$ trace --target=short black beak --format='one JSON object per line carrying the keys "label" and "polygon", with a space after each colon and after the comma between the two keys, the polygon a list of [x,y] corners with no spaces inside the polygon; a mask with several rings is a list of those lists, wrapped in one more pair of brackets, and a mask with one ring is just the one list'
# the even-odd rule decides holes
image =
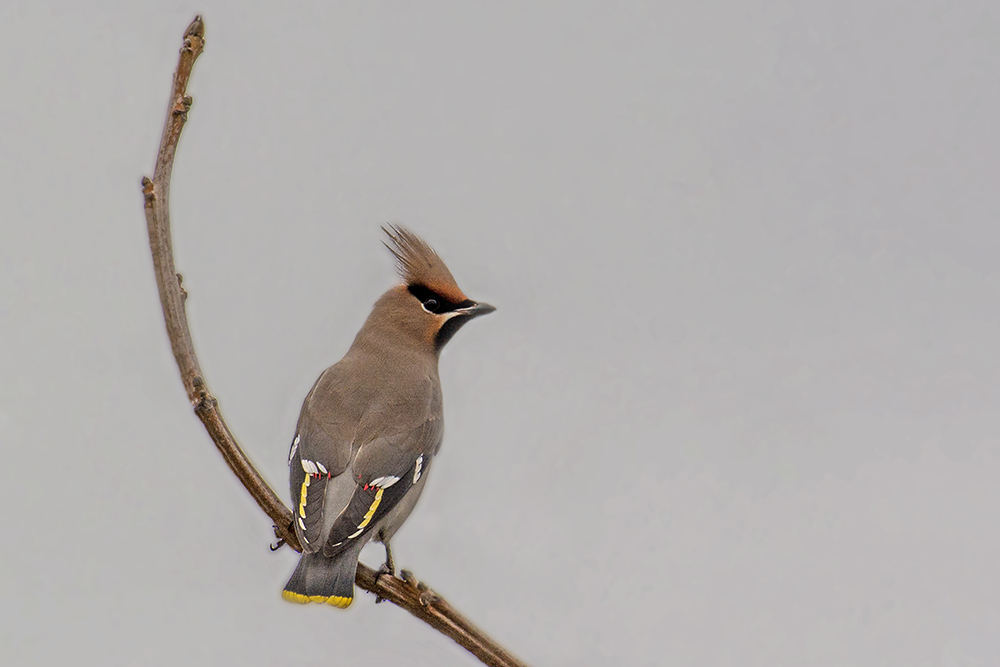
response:
{"label": "short black beak", "polygon": [[486,303],[475,303],[474,305],[458,309],[455,312],[465,315],[471,319],[472,318],[487,314],[496,311],[495,307]]}
{"label": "short black beak", "polygon": [[443,314],[450,316],[442,324],[435,338],[435,347],[439,351],[463,325],[478,316],[490,313],[496,310],[494,306],[484,303],[477,303],[470,300],[462,303],[470,304]]}

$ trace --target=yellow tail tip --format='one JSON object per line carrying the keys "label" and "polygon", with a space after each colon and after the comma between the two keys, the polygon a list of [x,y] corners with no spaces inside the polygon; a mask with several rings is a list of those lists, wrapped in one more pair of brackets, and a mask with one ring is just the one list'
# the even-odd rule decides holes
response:
{"label": "yellow tail tip", "polygon": [[353,601],[353,597],[331,596],[324,601],[328,604],[340,608],[346,608],[351,605]]}
{"label": "yellow tail tip", "polygon": [[329,596],[322,596],[318,595],[310,596],[287,590],[282,591],[282,598],[287,601],[300,604],[317,603],[325,603],[340,608],[347,608],[353,601],[353,597]]}

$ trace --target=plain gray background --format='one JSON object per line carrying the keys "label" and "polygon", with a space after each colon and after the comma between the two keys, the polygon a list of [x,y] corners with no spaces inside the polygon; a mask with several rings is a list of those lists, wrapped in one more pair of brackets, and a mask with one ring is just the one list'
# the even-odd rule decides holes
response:
{"label": "plain gray background", "polygon": [[1000,655],[1000,447],[998,157],[1000,18],[989,2],[314,2],[285,6],[204,0],[199,3],[3,3],[0,7],[0,310],[0,529],[0,663],[13,665],[477,664],[467,653],[410,616],[363,593],[349,611],[284,604],[279,594],[297,556],[270,552],[271,525],[228,471],[186,403],[164,332],[148,251],[139,180],[151,171],[182,33],[196,12],[205,15],[208,44],[192,79],[193,110],[179,149],[172,194],[175,250],[202,367],[237,436],[268,480],[287,498],[285,459],[301,400],[321,370],[341,357],[375,300],[396,279],[378,227],[387,221],[408,225],[438,249],[467,293],[500,309],[462,330],[442,357],[448,435],[421,503],[394,543],[397,558],[518,655],[534,665],[988,665]]}

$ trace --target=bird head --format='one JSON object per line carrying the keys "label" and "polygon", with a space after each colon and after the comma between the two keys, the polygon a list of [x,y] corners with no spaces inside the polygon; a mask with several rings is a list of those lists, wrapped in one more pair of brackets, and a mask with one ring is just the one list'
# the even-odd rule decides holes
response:
{"label": "bird head", "polygon": [[366,327],[373,327],[393,337],[401,336],[408,342],[438,353],[463,325],[474,318],[495,311],[494,306],[472,300],[461,290],[444,262],[430,246],[416,235],[401,226],[390,225],[382,228],[390,239],[385,245],[395,257],[402,284],[386,292],[375,305]]}

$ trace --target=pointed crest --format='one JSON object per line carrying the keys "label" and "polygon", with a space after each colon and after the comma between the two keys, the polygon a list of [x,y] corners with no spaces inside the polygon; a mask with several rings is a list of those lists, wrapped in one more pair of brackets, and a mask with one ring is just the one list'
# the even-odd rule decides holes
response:
{"label": "pointed crest", "polygon": [[420,285],[435,291],[442,295],[459,302],[467,298],[461,290],[444,262],[427,243],[404,227],[390,224],[382,228],[389,238],[392,244],[384,243],[397,260],[397,266],[400,276],[408,286]]}

